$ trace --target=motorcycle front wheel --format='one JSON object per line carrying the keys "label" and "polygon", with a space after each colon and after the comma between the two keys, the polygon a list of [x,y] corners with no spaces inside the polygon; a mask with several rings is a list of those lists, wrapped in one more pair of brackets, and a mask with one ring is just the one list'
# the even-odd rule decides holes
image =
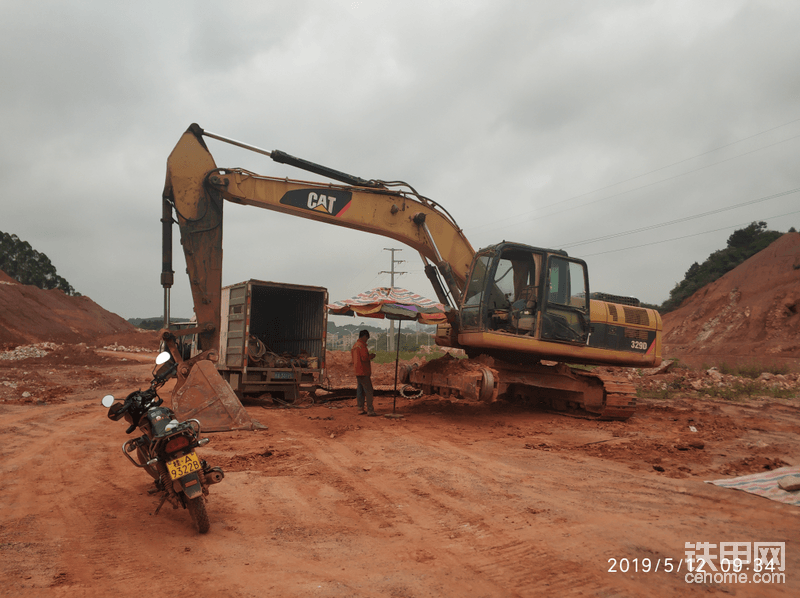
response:
{"label": "motorcycle front wheel", "polygon": [[203,534],[209,531],[210,523],[206,509],[204,497],[202,495],[187,501],[187,507],[194,523],[200,533]]}

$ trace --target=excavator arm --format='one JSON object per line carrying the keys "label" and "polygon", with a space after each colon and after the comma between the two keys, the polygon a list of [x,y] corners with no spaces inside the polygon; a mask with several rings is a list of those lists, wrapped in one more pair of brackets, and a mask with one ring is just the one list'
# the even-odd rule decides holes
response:
{"label": "excavator arm", "polygon": [[[475,252],[461,230],[445,210],[432,201],[411,191],[398,191],[390,188],[393,183],[362,179],[276,151],[268,152],[204,131],[194,123],[183,135],[169,157],[164,192],[164,221],[174,209],[179,224],[200,334],[198,347],[202,350],[217,350],[219,341],[220,301],[222,261],[222,219],[224,200],[254,206],[392,238],[418,250],[426,264],[426,271],[441,302],[456,307],[460,301]],[[262,176],[243,169],[218,168],[203,139],[205,135],[269,155],[274,160],[348,183],[323,183]],[[172,284],[171,241],[165,233],[162,285]],[[435,274],[431,264],[435,265],[444,286]]]}
{"label": "excavator arm", "polygon": [[[163,199],[164,249],[162,283],[165,288],[165,320],[168,316],[168,291],[172,283],[171,230],[173,209],[180,227],[197,320],[198,349],[211,361],[217,360],[220,342],[223,205],[226,201],[249,205],[389,237],[418,250],[426,265],[426,272],[440,301],[452,307],[436,341],[465,349],[469,357],[492,359],[494,364],[461,376],[443,376],[437,371],[415,371],[410,380],[428,392],[451,393],[490,401],[502,396],[546,403],[556,410],[574,409],[604,418],[625,419],[635,411],[634,388],[626,381],[604,373],[570,369],[563,363],[640,367],[658,365],[661,357],[661,320],[657,311],[639,307],[637,300],[609,296],[610,301],[596,300],[589,291],[587,264],[560,251],[507,242],[484,248],[477,254],[447,210],[404,183],[363,179],[276,151],[267,151],[214,134],[192,124],[169,155]],[[241,168],[218,168],[203,139],[208,136],[269,156],[272,160],[318,174],[337,182],[323,183],[263,176]],[[186,379],[186,405],[198,405],[209,395],[214,369],[206,367],[210,379],[192,384]],[[563,362],[555,367],[545,362]]]}

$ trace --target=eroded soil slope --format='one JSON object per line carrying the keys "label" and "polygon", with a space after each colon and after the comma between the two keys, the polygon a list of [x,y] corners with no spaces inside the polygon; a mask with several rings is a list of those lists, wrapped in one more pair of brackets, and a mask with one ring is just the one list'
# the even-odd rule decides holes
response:
{"label": "eroded soil slope", "polygon": [[711,365],[724,361],[729,364],[742,363],[780,364],[795,370],[800,353],[800,233],[787,233],[715,282],[708,285],[687,299],[680,308],[664,316],[664,354],[669,357],[678,357],[684,362],[696,365],[704,363]]}
{"label": "eroded soil slope", "polygon": [[[42,342],[73,343],[86,343],[95,344],[100,340],[124,344],[127,336],[138,330],[121,317],[102,308],[89,298],[68,296],[59,290],[43,290],[31,285],[22,285],[4,273],[0,271],[0,349],[9,348],[15,345]],[[106,338],[113,335],[112,339]]]}

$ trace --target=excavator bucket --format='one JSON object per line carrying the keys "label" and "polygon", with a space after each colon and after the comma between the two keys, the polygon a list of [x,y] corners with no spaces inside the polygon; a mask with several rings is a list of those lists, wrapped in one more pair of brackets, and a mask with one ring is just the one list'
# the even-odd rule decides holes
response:
{"label": "excavator bucket", "polygon": [[230,387],[222,378],[211,361],[201,360],[193,365],[185,383],[172,396],[172,409],[181,421],[194,418],[200,421],[203,431],[212,432],[265,429],[266,427],[251,418]]}

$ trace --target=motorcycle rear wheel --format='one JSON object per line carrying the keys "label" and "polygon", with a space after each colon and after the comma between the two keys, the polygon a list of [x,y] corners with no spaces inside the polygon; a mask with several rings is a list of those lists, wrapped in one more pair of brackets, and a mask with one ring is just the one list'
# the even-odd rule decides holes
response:
{"label": "motorcycle rear wheel", "polygon": [[199,496],[195,498],[188,500],[187,507],[194,523],[201,534],[208,532],[210,528],[210,523],[206,509],[204,496]]}

